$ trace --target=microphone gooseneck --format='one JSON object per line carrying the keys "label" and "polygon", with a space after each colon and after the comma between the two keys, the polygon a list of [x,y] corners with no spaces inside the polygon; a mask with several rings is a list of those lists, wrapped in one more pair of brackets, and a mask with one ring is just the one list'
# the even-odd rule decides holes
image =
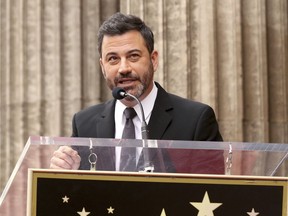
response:
{"label": "microphone gooseneck", "polygon": [[119,87],[115,87],[112,91],[112,94],[114,98],[118,100],[121,99],[122,99],[128,96],[134,98],[132,99],[136,100],[140,107],[142,118],[142,122],[141,129],[142,139],[147,139],[149,138],[148,133],[149,133],[148,128],[148,126],[145,120],[145,117],[143,108],[142,104],[138,98],[131,94],[130,94],[124,90],[125,89]]}
{"label": "microphone gooseneck", "polygon": [[[142,117],[141,128],[141,132],[143,143],[143,147],[147,147],[147,143],[149,138],[149,132],[147,124],[145,120],[145,117],[143,108],[142,104],[138,98],[131,94],[130,94],[124,90],[125,89],[119,87],[115,87],[112,91],[112,94],[115,99],[120,100],[128,96],[132,97],[135,101],[136,100],[140,107]],[[143,152],[144,162],[143,169],[142,171],[140,170],[139,172],[152,172],[154,171],[154,166],[151,160],[150,151],[150,149],[148,148],[143,148]]]}

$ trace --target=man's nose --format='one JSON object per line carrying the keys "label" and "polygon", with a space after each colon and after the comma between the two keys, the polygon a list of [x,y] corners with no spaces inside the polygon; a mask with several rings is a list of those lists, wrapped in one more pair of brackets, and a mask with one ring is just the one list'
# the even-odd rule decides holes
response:
{"label": "man's nose", "polygon": [[132,69],[131,68],[128,61],[126,60],[128,59],[121,59],[120,68],[119,66],[118,72],[121,73],[130,73]]}

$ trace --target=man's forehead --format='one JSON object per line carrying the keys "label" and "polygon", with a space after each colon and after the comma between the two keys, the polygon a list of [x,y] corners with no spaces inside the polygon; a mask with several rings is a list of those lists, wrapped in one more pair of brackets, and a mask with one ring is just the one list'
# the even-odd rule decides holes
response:
{"label": "man's forehead", "polygon": [[106,35],[104,36],[102,46],[102,50],[104,55],[108,55],[106,54],[111,52],[115,53],[122,52],[130,52],[133,50],[138,50],[140,51],[144,49],[147,49],[146,46],[145,42],[142,36],[139,32],[135,31],[136,32],[128,32],[121,35],[110,36]]}
{"label": "man's forehead", "polygon": [[130,41],[131,42],[143,42],[144,40],[143,36],[137,31],[129,31],[127,32],[122,34],[116,35],[104,35],[102,44],[111,43],[118,43],[120,44],[125,43]]}

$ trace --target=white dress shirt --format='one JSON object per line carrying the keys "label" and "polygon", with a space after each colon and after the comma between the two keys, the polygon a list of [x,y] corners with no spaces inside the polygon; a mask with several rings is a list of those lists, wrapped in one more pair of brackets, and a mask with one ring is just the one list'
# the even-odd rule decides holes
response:
{"label": "white dress shirt", "polygon": [[[124,111],[127,107],[119,100],[116,101],[114,118],[115,120],[115,138],[117,139],[121,139],[122,137],[123,130],[126,122],[126,119],[124,115]],[[141,102],[143,107],[145,119],[145,120],[148,125],[157,95],[158,90],[155,84],[154,82],[152,90]],[[141,128],[142,122],[142,118],[141,109],[138,103],[137,105],[133,107],[135,110],[137,114],[137,116],[133,118],[133,122],[135,127],[135,135],[136,139],[142,139]],[[118,172],[120,163],[121,147],[116,147],[116,169]],[[141,153],[142,148],[138,148],[137,151],[136,156],[136,160],[138,160]]]}

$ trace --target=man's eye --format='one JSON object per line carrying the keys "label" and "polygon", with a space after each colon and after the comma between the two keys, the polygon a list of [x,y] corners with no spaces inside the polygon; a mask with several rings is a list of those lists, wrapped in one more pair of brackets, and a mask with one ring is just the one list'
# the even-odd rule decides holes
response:
{"label": "man's eye", "polygon": [[130,60],[133,61],[137,61],[140,57],[140,55],[138,54],[131,54],[129,57]]}
{"label": "man's eye", "polygon": [[116,56],[112,56],[108,58],[108,62],[113,63],[117,62],[118,58]]}

